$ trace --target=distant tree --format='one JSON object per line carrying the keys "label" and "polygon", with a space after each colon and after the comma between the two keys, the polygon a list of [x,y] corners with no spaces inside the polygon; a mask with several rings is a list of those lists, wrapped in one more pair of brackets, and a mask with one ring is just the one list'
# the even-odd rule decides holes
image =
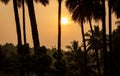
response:
{"label": "distant tree", "polygon": [[45,46],[43,46],[36,49],[39,50],[39,55],[34,55],[32,61],[33,61],[33,65],[34,71],[35,72],[36,76],[46,76],[46,74],[50,74],[51,69],[50,66],[52,62],[52,58],[48,55],[47,50]]}
{"label": "distant tree", "polygon": [[1,73],[3,73],[3,76],[5,75],[8,76],[14,76],[19,73],[18,70],[19,70],[18,66],[19,68],[18,59],[19,59],[18,55],[16,51],[17,50],[15,46],[14,45],[10,43],[6,43],[6,44],[1,46],[1,55],[3,55],[1,58],[3,59],[0,59],[2,62],[1,66],[2,64],[1,69]]}
{"label": "distant tree", "polygon": [[79,46],[78,41],[73,40],[75,41],[71,42],[71,43],[72,44],[65,47],[69,50],[65,53],[65,57],[67,68],[67,76],[71,76],[69,75],[76,76],[83,76],[84,74],[83,70],[84,72],[84,62],[85,64],[84,57],[84,52],[82,52],[80,47]]}

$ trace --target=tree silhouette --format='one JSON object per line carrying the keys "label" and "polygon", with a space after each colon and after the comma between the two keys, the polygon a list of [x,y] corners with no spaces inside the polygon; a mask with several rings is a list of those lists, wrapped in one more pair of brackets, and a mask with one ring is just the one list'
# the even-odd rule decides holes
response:
{"label": "tree silhouette", "polygon": [[120,8],[119,10],[120,4],[119,5],[120,1],[118,0],[110,0],[108,1],[109,13],[109,42],[110,56],[110,75],[113,76],[112,71],[113,73],[112,69],[113,65],[112,63],[113,63],[112,59],[113,61],[112,56],[112,51],[113,53],[112,46],[112,19],[111,15],[112,17],[112,12],[115,12],[116,15],[119,19],[120,15],[120,11],[119,13]]}
{"label": "tree silhouette", "polygon": [[103,37],[102,36],[103,40],[103,44],[102,47],[103,45],[103,49],[104,63],[104,76],[108,76],[107,62],[107,53],[106,40],[106,15],[105,4],[105,0],[101,0],[102,4],[102,27],[103,35],[102,33]]}
{"label": "tree silhouette", "polygon": [[[36,20],[34,8],[33,0],[26,0],[28,8],[30,19],[31,24],[32,34],[33,42],[36,55],[37,53],[36,49],[40,46],[38,33]],[[35,0],[36,2],[40,2],[41,3],[45,6],[49,3],[48,0]]]}
{"label": "tree silhouette", "polygon": [[67,75],[70,76],[70,75],[75,76],[81,76],[79,75],[83,76],[84,74],[84,62],[85,64],[84,57],[85,59],[84,54],[85,53],[81,51],[81,47],[79,47],[78,43],[79,42],[74,40],[74,41],[70,43],[72,44],[65,47],[68,49],[68,52],[65,53],[66,57],[66,61],[67,65],[66,63],[67,67],[68,65],[67,69],[68,67],[67,71]]}
{"label": "tree silhouette", "polygon": [[[83,42],[85,54],[86,59],[85,57],[86,64],[85,65],[86,67],[85,72],[88,72],[87,71],[87,55],[86,46],[84,34],[84,28],[83,23],[87,20],[89,20],[90,24],[91,25],[91,21],[92,15],[93,7],[89,7],[92,6],[92,2],[94,1],[80,0],[81,1],[76,0],[72,1],[73,0],[66,0],[66,6],[70,12],[71,14],[72,12],[72,19],[79,23],[81,23],[81,29]],[[91,30],[92,30],[92,26],[91,26]],[[88,73],[84,73],[86,74]]]}
{"label": "tree silhouette", "polygon": [[120,42],[119,43],[120,39],[120,26],[118,26],[117,29],[114,30],[112,34],[112,41],[113,45],[112,43],[113,49],[112,47],[113,52],[112,50],[112,58],[113,58],[112,62],[113,60],[112,65],[115,65],[113,66],[112,67],[112,75],[110,76],[115,76],[113,75],[119,76],[120,74],[120,62],[119,58],[120,54],[120,46],[119,48]]}
{"label": "tree silhouette", "polygon": [[58,0],[58,52],[62,51],[61,50],[61,8],[62,0]]}
{"label": "tree silhouette", "polygon": [[22,0],[22,8],[23,20],[23,32],[24,40],[24,44],[26,44],[26,31],[25,18],[25,11],[24,0]]}
{"label": "tree silhouette", "polygon": [[[18,44],[18,45],[22,45],[22,41],[21,34],[20,22],[18,12],[17,4],[17,0],[13,0],[13,4],[15,17],[16,26],[17,32]],[[19,48],[18,49],[19,51]]]}
{"label": "tree silhouette", "polygon": [[[98,26],[94,26],[93,34],[94,38],[92,36],[92,31],[90,30],[85,34],[86,38],[86,42],[88,43],[87,46],[87,51],[94,50],[95,50],[96,57],[95,60],[97,61],[98,75],[99,76],[101,76],[100,65],[100,63],[99,58],[100,60],[98,52],[102,50],[101,44],[102,45],[103,44],[102,41],[102,31],[100,31]],[[96,46],[98,47],[95,47]]]}

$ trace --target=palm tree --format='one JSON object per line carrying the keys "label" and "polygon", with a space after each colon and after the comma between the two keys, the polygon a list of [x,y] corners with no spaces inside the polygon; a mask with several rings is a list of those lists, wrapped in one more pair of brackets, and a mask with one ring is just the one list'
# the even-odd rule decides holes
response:
{"label": "palm tree", "polygon": [[[40,46],[38,33],[36,20],[34,8],[33,0],[26,0],[28,8],[30,19],[32,32],[33,44],[34,44],[35,54],[37,54],[37,50],[36,49]],[[41,3],[45,6],[47,6],[45,5],[49,3],[48,0],[35,0],[36,2],[40,2]]]}
{"label": "palm tree", "polygon": [[86,46],[84,34],[84,29],[83,22],[85,21],[85,17],[84,19],[85,16],[84,14],[86,11],[85,10],[85,6],[84,8],[83,4],[84,6],[83,1],[79,0],[81,1],[76,0],[72,1],[74,0],[66,0],[66,6],[68,9],[71,14],[72,12],[72,19],[77,22],[80,23],[81,23],[81,29],[83,42],[85,54],[85,66],[84,64],[85,68],[85,71],[84,72],[86,72],[86,73],[84,73],[84,75],[84,76],[88,76],[85,74],[87,74],[87,56]]}
{"label": "palm tree", "polygon": [[22,45],[21,32],[20,26],[20,22],[18,12],[17,4],[17,0],[13,0],[13,4],[15,16],[16,26],[17,32],[18,44],[18,45]]}
{"label": "palm tree", "polygon": [[111,1],[111,5],[113,9],[113,13],[114,11],[118,19],[119,17],[120,19],[120,7],[119,9],[120,5],[120,0],[109,0]]}
{"label": "palm tree", "polygon": [[25,9],[24,4],[24,0],[22,0],[22,7],[23,19],[23,30],[24,40],[24,44],[26,44],[26,29],[25,26],[26,28],[25,23]]}
{"label": "palm tree", "polygon": [[107,63],[107,53],[106,40],[106,17],[105,4],[105,0],[100,1],[102,2],[102,24],[103,38],[103,50],[104,64],[104,76],[108,76],[108,72]]}
{"label": "palm tree", "polygon": [[[98,51],[99,51],[103,48],[101,47],[102,43],[102,31],[100,31],[98,26],[94,26],[94,30],[92,31],[90,30],[85,34],[86,38],[86,42],[88,43],[87,46],[87,51],[91,50],[95,50],[96,58],[95,60],[97,61],[98,75],[99,76],[101,76],[100,66],[99,59]],[[94,39],[93,37],[94,35]],[[92,34],[93,34],[93,35],[92,36]],[[96,46],[98,47],[95,47]]]}
{"label": "palm tree", "polygon": [[[85,40],[84,36],[84,32],[83,28],[84,30],[83,23],[84,21],[88,20],[90,24],[91,32],[93,30],[92,27],[91,20],[92,18],[97,19],[99,19],[101,17],[100,10],[101,12],[100,8],[101,9],[100,1],[96,0],[89,0],[91,1],[83,0],[79,0],[81,1],[76,0],[72,1],[73,0],[66,0],[66,5],[70,12],[73,13],[72,16],[73,20],[78,21],[76,22],[81,22],[82,37],[83,37],[84,50],[86,50]],[[87,52],[85,52],[85,55],[87,55]],[[87,57],[86,60],[87,62]],[[94,36],[93,37],[94,39]]]}
{"label": "palm tree", "polygon": [[[84,59],[84,54],[81,50],[81,47],[79,47],[78,42],[79,41],[74,40],[74,41],[70,43],[72,44],[65,47],[68,49],[68,52],[65,53],[66,57],[66,61],[68,62],[66,62],[68,66],[68,71],[70,72],[67,73],[71,73],[68,75],[77,75],[81,76],[79,75],[84,76],[84,69],[83,71],[84,67],[84,62],[85,64]],[[79,71],[75,73],[74,71]],[[73,62],[74,62],[74,63],[73,64]],[[71,71],[69,71],[69,70],[70,70]]]}
{"label": "palm tree", "polygon": [[58,52],[62,51],[61,50],[61,8],[62,0],[58,0]]}

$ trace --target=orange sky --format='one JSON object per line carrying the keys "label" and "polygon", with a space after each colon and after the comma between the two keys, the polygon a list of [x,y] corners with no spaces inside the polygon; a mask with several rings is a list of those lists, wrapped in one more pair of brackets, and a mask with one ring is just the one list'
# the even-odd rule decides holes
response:
{"label": "orange sky", "polygon": [[[57,0],[50,0],[49,6],[45,7],[44,8],[41,4],[37,3],[38,4],[34,3],[37,23],[38,27],[40,41],[41,45],[44,45],[50,48],[56,46],[57,48],[57,25],[58,9],[57,10],[58,6]],[[16,29],[15,25],[14,14],[13,10],[12,1],[10,1],[9,4],[5,5],[1,3],[0,4],[0,44],[10,43],[14,43],[15,45],[17,44]],[[69,43],[73,41],[74,40],[78,40],[81,45],[81,29],[77,23],[75,23],[70,19],[70,15],[66,9],[64,5],[64,1],[62,4],[62,17],[67,17],[69,19],[70,23],[65,26],[62,26],[62,48],[65,49],[65,46],[71,44]],[[28,10],[26,6],[25,11],[26,9],[26,24],[27,30],[26,28],[27,36],[27,42],[29,43],[31,47],[33,46],[32,41],[31,31],[29,18],[28,14]],[[22,10],[20,7],[19,11],[19,15],[21,23],[21,30],[22,28]],[[85,28],[85,30],[89,29],[89,27],[86,23]]]}

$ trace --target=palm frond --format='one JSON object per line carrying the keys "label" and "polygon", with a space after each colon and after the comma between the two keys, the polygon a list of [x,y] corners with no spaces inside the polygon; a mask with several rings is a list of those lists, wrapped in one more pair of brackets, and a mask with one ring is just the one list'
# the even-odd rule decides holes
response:
{"label": "palm frond", "polygon": [[49,4],[49,0],[35,0],[36,4],[37,3],[39,2],[45,6]]}

